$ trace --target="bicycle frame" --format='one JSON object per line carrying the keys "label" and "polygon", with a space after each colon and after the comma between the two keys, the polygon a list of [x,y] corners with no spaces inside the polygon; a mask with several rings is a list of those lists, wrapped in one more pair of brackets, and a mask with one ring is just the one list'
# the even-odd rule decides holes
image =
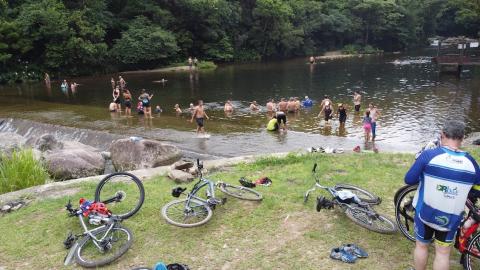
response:
{"label": "bicycle frame", "polygon": [[192,198],[194,199],[202,202],[206,204],[208,203],[208,201],[200,197],[195,195],[196,193],[204,187],[207,186],[207,191],[206,191],[208,199],[209,198],[215,198],[215,189],[216,183],[215,183],[208,179],[204,178],[201,175],[200,178],[193,188],[192,191],[187,194],[186,207],[186,208],[190,207],[188,206]]}
{"label": "bicycle frame", "polygon": [[[333,198],[333,202],[343,208],[354,208],[349,204],[351,203],[346,203],[342,202],[337,199],[337,192],[333,187],[329,187],[321,185],[320,182],[320,177],[319,179],[318,174],[316,171],[317,165],[315,162],[313,170],[312,171],[312,175],[315,179],[315,183],[313,187],[306,192],[305,197],[306,198],[308,198],[311,192],[315,191],[317,189],[321,189],[325,190],[329,192]],[[356,210],[359,210],[368,214],[369,215],[375,215],[376,217],[377,213],[376,212],[372,210],[369,204],[360,202],[356,204],[362,208],[356,208]]]}

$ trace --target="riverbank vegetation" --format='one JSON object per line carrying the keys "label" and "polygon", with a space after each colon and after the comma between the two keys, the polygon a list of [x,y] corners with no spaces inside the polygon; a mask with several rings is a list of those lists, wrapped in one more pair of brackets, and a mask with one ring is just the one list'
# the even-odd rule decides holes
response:
{"label": "riverbank vegetation", "polygon": [[32,186],[43,185],[49,176],[45,169],[40,162],[36,160],[32,150],[21,150],[19,151],[14,151],[11,155],[1,154],[0,161],[0,194],[1,194],[27,188]]}
{"label": "riverbank vegetation", "polygon": [[[403,176],[415,157],[410,154],[351,154],[336,155],[312,154],[299,156],[290,155],[285,158],[263,158],[252,164],[242,164],[213,173],[210,178],[238,184],[238,179],[243,176],[253,180],[265,175],[273,180],[272,186],[255,188],[264,194],[264,200],[260,203],[242,201],[230,198],[225,205],[215,209],[213,218],[204,226],[188,229],[184,229],[167,224],[160,215],[160,209],[166,203],[174,199],[170,190],[178,185],[163,176],[144,181],[146,196],[144,205],[137,215],[123,223],[133,231],[135,241],[132,248],[121,259],[105,269],[131,269],[137,266],[153,266],[157,261],[186,263],[193,269],[373,269],[406,269],[411,265],[413,244],[399,234],[385,235],[371,232],[356,225],[338,210],[323,210],[319,213],[314,210],[315,196],[326,193],[317,192],[307,204],[303,204],[303,193],[312,186],[311,170],[314,163],[318,162],[323,184],[330,185],[341,182],[360,186],[382,197],[383,201],[376,209],[390,217],[394,216],[393,196],[397,189],[403,185]],[[69,229],[78,232],[82,229],[77,220],[67,217],[63,207],[70,198],[74,202],[83,196],[92,200],[96,183],[81,184],[79,194],[33,201],[28,206],[0,218],[0,226],[4,232],[0,236],[0,266],[15,269],[27,265],[40,269],[59,268],[67,251],[63,247],[62,243]],[[355,243],[366,249],[370,255],[369,259],[360,260],[351,266],[329,259],[329,253],[332,248],[346,243]],[[453,269],[463,269],[455,262],[459,257],[455,254],[452,260]],[[480,159],[480,151],[474,151],[473,156]],[[187,187],[192,188],[193,182]]]}
{"label": "riverbank vegetation", "polygon": [[319,54],[325,50],[341,49],[348,45],[391,51],[407,49],[425,44],[427,38],[436,35],[450,36],[463,35],[477,37],[480,26],[480,5],[478,1],[462,0],[301,0],[195,0],[160,1],[148,0],[115,1],[109,0],[86,0],[82,1],[66,0],[0,0],[0,82],[28,81],[41,79],[43,72],[50,72],[53,76],[84,75],[122,70],[150,69],[185,60],[188,56],[195,56],[199,59],[219,62],[253,60]]}

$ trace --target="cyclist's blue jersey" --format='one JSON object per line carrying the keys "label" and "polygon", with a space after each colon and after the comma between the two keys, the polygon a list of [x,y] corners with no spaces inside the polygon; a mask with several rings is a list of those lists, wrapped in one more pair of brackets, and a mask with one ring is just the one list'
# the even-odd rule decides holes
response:
{"label": "cyclist's blue jersey", "polygon": [[405,183],[410,184],[415,184],[419,183],[419,188],[415,198],[414,205],[418,216],[423,223],[434,229],[442,231],[449,231],[457,229],[462,219],[468,194],[473,185],[480,185],[480,170],[478,165],[474,159],[467,153],[462,151],[454,151],[445,147],[438,148],[424,151],[419,157],[407,173],[405,177]]}

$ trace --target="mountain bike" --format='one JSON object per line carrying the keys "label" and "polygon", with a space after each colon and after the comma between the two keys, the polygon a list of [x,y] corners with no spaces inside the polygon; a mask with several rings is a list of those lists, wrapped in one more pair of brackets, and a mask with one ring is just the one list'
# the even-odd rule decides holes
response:
{"label": "mountain bike", "polygon": [[[84,233],[73,235],[71,231],[64,242],[65,247],[70,250],[64,260],[64,265],[70,264],[73,258],[78,265],[89,268],[99,267],[111,263],[126,253],[133,243],[133,236],[131,231],[127,228],[121,225],[122,221],[131,217],[139,211],[144,201],[144,188],[142,183],[138,178],[131,174],[127,173],[115,173],[107,176],[101,180],[96,189],[95,196],[95,200],[91,202],[81,198],[79,208],[73,208],[70,200],[65,207],[68,212],[70,217],[78,217]],[[93,229],[89,229],[84,219],[88,219],[89,224],[95,226]]]}
{"label": "mountain bike", "polygon": [[[186,194],[186,198],[172,201],[166,204],[162,209],[161,213],[168,223],[177,226],[187,228],[203,225],[210,220],[213,214],[212,210],[218,205],[222,205],[226,203],[226,198],[218,199],[215,194],[215,189],[218,187],[223,193],[239,199],[253,201],[261,201],[263,198],[262,194],[256,191],[246,187],[233,185],[219,181],[218,183],[203,177],[202,168],[203,170],[203,165],[197,158],[197,165],[199,177],[198,182],[193,186],[192,191]],[[172,190],[172,196],[177,198],[184,194],[187,189],[185,188],[178,187]],[[206,187],[206,198],[203,198],[198,195],[200,190]]]}
{"label": "mountain bike", "polygon": [[330,200],[322,196],[317,197],[316,209],[319,211],[324,208],[328,209],[332,209],[335,205],[341,208],[345,213],[347,217],[357,224],[369,230],[381,233],[388,234],[396,232],[396,227],[395,223],[386,217],[378,213],[373,209],[372,205],[377,205],[381,203],[381,199],[377,196],[361,188],[352,185],[344,184],[337,184],[333,187],[324,186],[320,184],[320,180],[316,171],[317,165],[316,162],[312,170],[312,175],[315,180],[315,185],[304,194],[304,203],[307,202],[311,192],[313,192],[317,189],[323,189],[330,193],[332,199]]}
{"label": "mountain bike", "polygon": [[[466,207],[468,211],[461,223],[456,235],[454,247],[461,253],[460,263],[468,270],[480,269],[480,234],[478,230],[480,223],[479,209],[476,205],[478,198],[471,197],[470,195],[466,202]],[[397,225],[402,234],[409,240],[414,242],[415,240],[414,226],[415,206],[414,208],[415,196],[419,185],[405,185],[396,192],[394,199]],[[468,219],[473,219],[474,223],[467,230],[461,230]]]}

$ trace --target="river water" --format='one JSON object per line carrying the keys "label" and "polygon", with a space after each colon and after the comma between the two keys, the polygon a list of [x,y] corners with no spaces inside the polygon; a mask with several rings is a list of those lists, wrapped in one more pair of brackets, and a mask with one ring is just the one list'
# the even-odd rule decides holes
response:
{"label": "river water", "polygon": [[[20,123],[29,123],[35,130],[35,123],[45,123],[96,131],[124,136],[138,136],[170,142],[188,151],[214,157],[289,151],[315,146],[330,146],[350,149],[357,145],[371,149],[372,144],[364,145],[361,116],[350,110],[345,129],[340,129],[337,124],[327,125],[315,117],[319,111],[318,103],[325,94],[329,95],[335,104],[342,102],[352,108],[352,91],[357,90],[362,92],[364,108],[369,101],[375,103],[382,112],[378,124],[378,139],[375,145],[380,151],[413,151],[434,136],[445,119],[453,118],[467,122],[469,132],[480,131],[480,71],[475,69],[463,71],[461,78],[451,75],[439,75],[428,51],[415,56],[399,55],[374,56],[326,61],[315,65],[306,64],[305,59],[297,59],[265,63],[243,64],[221,66],[214,71],[188,72],[138,72],[122,74],[134,96],[138,96],[142,87],[154,94],[152,104],[161,106],[164,112],[149,121],[135,114],[129,119],[121,114],[108,112],[108,106],[112,99],[110,76],[87,77],[73,79],[80,84],[76,93],[60,91],[60,82],[53,82],[50,90],[42,83],[0,86],[0,95],[2,102],[0,117],[29,119]],[[268,98],[293,97],[302,97],[306,95],[317,101],[312,109],[303,109],[297,114],[288,115],[289,131],[284,133],[271,133],[264,131],[268,118],[264,110],[255,113],[248,111],[249,102],[255,100],[264,106]],[[195,138],[195,125],[188,122],[190,116],[187,112],[177,117],[172,107],[177,103],[185,110],[191,102],[200,98],[206,102],[207,112],[212,119],[205,123],[207,131],[212,136],[208,139]],[[233,115],[227,116],[222,112],[225,99],[232,99],[236,110]],[[154,82],[163,78],[168,80],[165,84]]]}

